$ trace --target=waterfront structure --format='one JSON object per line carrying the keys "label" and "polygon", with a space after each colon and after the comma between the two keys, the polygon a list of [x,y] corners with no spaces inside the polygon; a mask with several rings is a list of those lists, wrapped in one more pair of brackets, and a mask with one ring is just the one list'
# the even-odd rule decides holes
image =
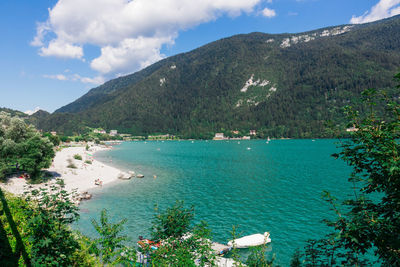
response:
{"label": "waterfront structure", "polygon": [[213,139],[214,140],[224,140],[225,139],[224,134],[225,133],[216,133]]}

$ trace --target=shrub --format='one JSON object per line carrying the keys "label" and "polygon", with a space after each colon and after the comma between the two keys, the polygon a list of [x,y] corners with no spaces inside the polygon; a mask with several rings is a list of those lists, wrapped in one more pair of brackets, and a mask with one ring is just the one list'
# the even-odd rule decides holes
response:
{"label": "shrub", "polygon": [[78,154],[76,154],[72,157],[74,157],[74,159],[78,160],[82,160],[82,156]]}
{"label": "shrub", "polygon": [[72,159],[68,159],[67,161],[68,163],[67,168],[70,168],[75,169],[78,167],[73,163]]}
{"label": "shrub", "polygon": [[31,259],[34,266],[73,266],[73,256],[79,248],[79,244],[76,240],[72,233],[69,225],[74,222],[79,218],[78,207],[70,200],[74,197],[75,193],[68,193],[64,188],[64,180],[58,179],[56,184],[43,188],[35,189],[25,192],[26,201],[31,203],[31,208],[26,210],[26,214],[28,218],[27,224],[31,234],[30,238],[32,246],[31,253]]}
{"label": "shrub", "polygon": [[100,238],[95,239],[93,249],[96,255],[101,257],[104,264],[108,264],[115,265],[119,263],[130,265],[136,262],[136,250],[126,246],[122,243],[129,239],[125,236],[120,235],[120,233],[123,229],[123,225],[126,221],[126,218],[117,223],[113,223],[109,222],[109,218],[107,214],[107,210],[103,209],[101,212],[100,224],[94,219],[92,219],[92,224],[97,232],[100,236]]}

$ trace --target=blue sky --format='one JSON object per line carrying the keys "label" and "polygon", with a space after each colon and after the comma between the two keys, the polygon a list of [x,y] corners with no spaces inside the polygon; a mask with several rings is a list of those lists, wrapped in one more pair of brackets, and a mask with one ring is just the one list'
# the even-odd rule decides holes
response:
{"label": "blue sky", "polygon": [[23,111],[34,110],[39,107],[50,112],[77,99],[89,90],[110,79],[134,72],[165,57],[188,51],[215,40],[237,34],[254,32],[279,33],[296,33],[329,26],[352,23],[362,23],[400,14],[400,0],[202,0],[198,1],[188,0],[84,0],[1,0],[0,5],[1,40],[0,59],[0,107],[7,107]]}

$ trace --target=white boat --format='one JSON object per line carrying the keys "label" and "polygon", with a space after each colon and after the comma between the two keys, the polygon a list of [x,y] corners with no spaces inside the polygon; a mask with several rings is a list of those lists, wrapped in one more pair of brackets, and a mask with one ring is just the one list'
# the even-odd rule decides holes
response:
{"label": "white boat", "polygon": [[[235,240],[235,244],[236,248],[245,248],[263,245],[271,242],[270,236],[269,232],[265,232],[264,234],[255,234],[242,237]],[[228,246],[233,246],[233,244],[232,240],[228,242]]]}

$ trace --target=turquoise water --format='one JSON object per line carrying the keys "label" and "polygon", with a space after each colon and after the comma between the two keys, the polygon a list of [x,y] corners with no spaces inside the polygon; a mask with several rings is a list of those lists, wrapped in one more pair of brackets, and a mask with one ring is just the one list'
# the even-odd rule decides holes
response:
{"label": "turquoise water", "polygon": [[340,199],[350,194],[350,184],[346,181],[351,169],[343,162],[334,159],[329,155],[338,151],[334,140],[273,140],[267,144],[265,140],[250,141],[204,141],[126,142],[109,151],[100,152],[95,155],[97,159],[125,170],[132,170],[145,175],[145,179],[135,179],[128,181],[121,181],[93,190],[93,200],[81,204],[81,218],[76,227],[88,235],[95,235],[90,222],[91,218],[98,218],[101,209],[106,208],[114,221],[127,218],[125,233],[132,237],[132,242],[136,242],[139,235],[148,235],[155,204],[163,208],[171,205],[177,200],[184,200],[186,205],[195,205],[196,221],[206,220],[213,232],[214,240],[225,244],[230,237],[230,232],[233,224],[239,226],[239,232],[245,235],[270,231],[272,242],[269,246],[269,254],[276,254],[278,263],[287,266],[296,248],[302,247],[307,239],[323,237],[328,228],[320,221],[333,215],[329,205],[321,199],[322,190],[327,190]]}

